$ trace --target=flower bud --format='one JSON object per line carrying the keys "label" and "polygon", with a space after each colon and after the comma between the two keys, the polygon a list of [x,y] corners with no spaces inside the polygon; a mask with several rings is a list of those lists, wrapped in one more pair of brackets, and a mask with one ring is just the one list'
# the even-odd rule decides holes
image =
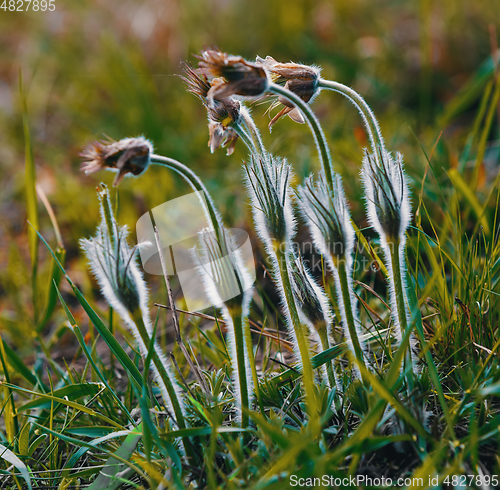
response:
{"label": "flower bud", "polygon": [[249,62],[238,56],[232,56],[215,49],[204,51],[201,55],[196,57],[199,59],[199,67],[205,75],[215,78],[221,77],[225,79],[224,83],[213,85],[207,93],[207,99],[210,107],[214,104],[214,100],[220,100],[233,95],[238,95],[248,97],[252,97],[262,95],[268,89],[268,77],[265,69],[257,64]]}
{"label": "flower bud", "polygon": [[106,141],[95,141],[86,146],[80,154],[84,161],[81,168],[87,175],[94,173],[104,168],[117,171],[118,173],[113,183],[114,186],[118,185],[126,174],[130,173],[134,175],[139,175],[147,169],[150,163],[150,156],[153,152],[153,146],[150,141],[141,136],[134,138],[127,138],[117,141],[110,140]]}
{"label": "flower bud", "polygon": [[[257,56],[257,62],[271,73],[271,78],[273,82],[280,84],[284,84],[285,88],[291,91],[307,103],[311,102],[320,91],[319,85],[320,71],[319,67],[303,65],[291,62],[289,63],[282,63],[278,62],[273,58],[268,56],[264,59]],[[299,110],[283,96],[279,96],[277,101],[285,106],[272,120],[269,125],[270,129],[282,116],[287,115],[294,121],[302,124],[305,122]]]}

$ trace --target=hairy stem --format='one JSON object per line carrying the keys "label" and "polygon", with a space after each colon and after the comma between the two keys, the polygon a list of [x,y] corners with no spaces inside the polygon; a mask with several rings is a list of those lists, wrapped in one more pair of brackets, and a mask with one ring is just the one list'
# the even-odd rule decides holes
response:
{"label": "hairy stem", "polygon": [[[323,351],[329,350],[330,346],[326,323],[318,329],[318,333]],[[331,360],[326,363],[326,369],[329,383],[332,390],[337,386],[336,383],[334,370],[332,361]]]}
{"label": "hairy stem", "polygon": [[353,305],[351,301],[351,297],[346,266],[346,258],[338,260],[337,267],[344,308],[343,314],[348,327],[353,348],[357,363],[361,366],[365,367],[364,353],[359,340],[355,322],[355,315],[353,311]]}
{"label": "hairy stem", "polygon": [[[405,301],[406,296],[404,289],[404,285],[402,277],[402,272],[400,265],[400,245],[399,241],[395,241],[388,244],[390,251],[390,258],[392,267],[393,277],[392,277],[396,299],[397,315],[401,332],[401,336],[402,338],[408,329],[407,318],[407,313]],[[409,391],[412,391],[414,386],[413,377],[411,347],[409,346],[405,353],[404,370],[407,374],[407,382]]]}
{"label": "hairy stem", "polygon": [[259,380],[253,348],[253,344],[251,336],[250,325],[248,315],[244,315],[242,318],[243,329],[248,358],[251,369],[252,376],[254,388],[255,393],[260,410],[262,415],[265,416],[265,412],[262,400],[259,384]]}
{"label": "hairy stem", "polygon": [[326,178],[329,190],[333,192],[333,185],[332,174],[333,166],[325,135],[319,121],[309,105],[292,92],[279,85],[274,83],[270,83],[269,88],[270,92],[283,96],[300,109],[312,132],[318,149],[320,159]]}
{"label": "hairy stem", "polygon": [[[159,347],[155,341],[152,354],[152,360],[164,384],[169,396],[173,408],[177,423],[180,429],[186,428],[186,425],[183,412],[174,386],[170,376],[158,353]],[[137,328],[143,342],[147,349],[151,343],[151,339],[148,333],[141,315],[137,313],[134,318]]]}
{"label": "hairy stem", "polygon": [[236,352],[236,360],[231,361],[236,362],[238,373],[238,378],[241,403],[241,427],[245,429],[248,425],[249,417],[248,415],[249,399],[247,378],[245,358],[245,342],[243,317],[241,308],[235,308],[229,311],[232,319]]}
{"label": "hairy stem", "polygon": [[277,249],[276,254],[278,261],[279,272],[283,286],[286,304],[287,304],[298,345],[301,359],[304,384],[307,400],[309,415],[312,421],[317,418],[317,406],[314,388],[314,376],[307,339],[304,326],[300,320],[293,293],[288,270],[287,255],[280,243]]}
{"label": "hairy stem", "polygon": [[255,154],[259,153],[258,142],[257,140],[257,145],[254,140],[240,124],[234,124],[232,127],[236,132],[251,154]]}
{"label": "hairy stem", "polygon": [[378,122],[373,112],[361,95],[351,88],[338,82],[321,79],[319,81],[319,87],[334,91],[343,95],[358,109],[364,122],[369,139],[375,156],[379,165],[382,163],[379,160],[379,151],[385,148],[385,146]]}
{"label": "hairy stem", "polygon": [[[264,147],[260,133],[252,117],[247,108],[242,106],[240,112],[240,114],[251,138],[258,153],[262,154],[262,155],[266,153],[265,147]],[[250,152],[252,150],[249,148]]]}

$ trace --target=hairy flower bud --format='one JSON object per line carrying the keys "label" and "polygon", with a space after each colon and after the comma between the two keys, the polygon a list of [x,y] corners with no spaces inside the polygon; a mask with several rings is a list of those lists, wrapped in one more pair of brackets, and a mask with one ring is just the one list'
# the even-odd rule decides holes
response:
{"label": "hairy flower bud", "polygon": [[84,161],[81,168],[86,174],[91,174],[105,168],[119,172],[113,183],[114,186],[118,185],[126,174],[130,173],[134,175],[139,175],[147,169],[150,163],[150,156],[153,152],[153,146],[151,142],[142,136],[134,138],[125,138],[118,141],[109,140],[107,141],[95,141],[87,145],[80,154]]}
{"label": "hairy flower bud", "polygon": [[208,103],[210,107],[214,104],[214,100],[220,100],[233,95],[237,95],[251,97],[262,95],[267,89],[268,85],[268,79],[266,71],[263,67],[255,63],[249,62],[238,56],[232,56],[215,49],[210,49],[197,56],[199,60],[199,67],[205,75],[216,78],[221,77],[225,79],[224,83],[212,85],[207,94]]}
{"label": "hairy flower bud", "polygon": [[403,167],[402,155],[398,153],[395,160],[384,148],[380,151],[381,159],[381,165],[377,164],[374,154],[365,153],[362,174],[366,195],[368,215],[371,224],[376,230],[388,243],[404,241],[405,233],[411,219],[411,212],[409,192]]}
{"label": "hairy flower bud", "polygon": [[234,151],[235,145],[239,136],[232,126],[239,123],[241,106],[240,102],[230,97],[224,98],[220,100],[214,100],[212,106],[208,106],[207,97],[210,89],[224,83],[221,78],[217,78],[210,80],[199,70],[195,70],[188,64],[184,62],[184,76],[180,77],[185,81],[189,91],[199,98],[203,103],[207,110],[209,133],[209,140],[208,145],[212,153],[219,147],[227,147],[227,155],[231,155]]}
{"label": "hairy flower bud", "polygon": [[251,195],[257,229],[261,237],[268,247],[273,248],[273,241],[276,241],[278,245],[290,240],[295,232],[295,223],[291,206],[291,195],[290,182],[292,174],[290,166],[286,160],[273,157],[268,155],[269,163],[262,157],[253,157],[251,166],[246,167],[248,186]]}
{"label": "hairy flower bud", "polygon": [[334,195],[329,191],[324,173],[322,171],[316,184],[312,176],[308,177],[303,186],[299,187],[299,203],[303,214],[307,222],[315,242],[323,255],[332,261],[334,266],[337,260],[342,260],[353,251],[355,232],[351,223],[347,202],[344,193],[341,178],[337,173],[333,177]]}
{"label": "hairy flower bud", "polygon": [[[264,59],[257,56],[257,63],[262,66],[271,73],[271,78],[273,82],[283,85],[289,90],[294,93],[305,102],[310,103],[320,91],[319,85],[320,71],[318,67],[299,64],[291,62],[287,63],[282,63],[278,62],[273,58],[268,56]],[[298,109],[284,97],[280,95],[277,101],[285,106],[271,121],[269,125],[270,129],[282,116],[287,115],[294,121],[302,124],[305,122],[302,115]]]}

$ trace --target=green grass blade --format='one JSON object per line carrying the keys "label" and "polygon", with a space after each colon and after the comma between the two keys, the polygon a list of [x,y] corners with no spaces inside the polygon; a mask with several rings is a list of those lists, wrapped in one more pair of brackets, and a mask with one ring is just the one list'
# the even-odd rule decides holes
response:
{"label": "green grass blade", "polygon": [[[122,428],[122,425],[119,424],[102,414],[85,406],[70,400],[43,393],[39,393],[4,382],[0,382],[0,386],[3,385],[19,393],[30,395],[37,396],[45,400],[53,401],[85,413],[93,417],[99,418],[111,425],[117,427]],[[28,410],[30,408],[28,403],[28,407],[25,405],[19,408],[20,411]]]}
{"label": "green grass blade", "polygon": [[13,452],[4,446],[0,444],[0,457],[2,458],[15,467],[21,474],[21,475],[26,482],[30,490],[32,487],[31,483],[31,479],[26,466]]}
{"label": "green grass blade", "polygon": [[115,400],[120,408],[133,425],[134,421],[129,412],[120,399],[109,385],[107,380],[96,364],[89,349],[86,344],[82,333],[62,296],[54,280],[54,288],[61,303],[74,333],[87,359],[90,363],[97,375],[101,380]]}
{"label": "green grass blade", "polygon": [[125,465],[122,460],[128,460],[132,455],[142,437],[142,426],[138,426],[132,433],[127,436],[120,447],[106,462],[105,468],[101,470],[99,474],[90,487],[87,488],[90,490],[115,490],[126,482],[117,479],[117,474],[125,469]]}
{"label": "green grass blade", "polygon": [[448,175],[455,188],[466,200],[470,206],[471,209],[483,226],[484,233],[488,238],[491,234],[490,226],[486,217],[483,213],[483,207],[478,200],[475,193],[469,185],[465,181],[456,168],[448,170]]}
{"label": "green grass blade", "polygon": [[48,390],[47,386],[27,367],[25,363],[11,347],[2,339],[3,345],[6,355],[8,362],[15,371],[15,372],[21,376],[33,387],[38,384],[41,386],[44,391]]}
{"label": "green grass blade", "polygon": [[36,188],[36,173],[29,126],[28,117],[26,96],[23,85],[22,73],[20,71],[19,76],[19,90],[21,102],[25,147],[25,178],[27,217],[32,226],[28,228],[28,237],[32,271],[32,288],[34,311],[35,322],[37,321],[38,315],[37,294],[38,296],[37,283],[38,255],[38,241],[36,232],[39,228],[39,222],[37,201]]}
{"label": "green grass blade", "polygon": [[52,255],[65,278],[73,290],[79,302],[84,309],[88,316],[99,333],[119,361],[125,369],[131,379],[142,389],[143,379],[137,367],[126,353],[114,336],[89,304],[83,295],[69,277],[53,251],[41,234],[37,230],[37,233],[40,239]]}

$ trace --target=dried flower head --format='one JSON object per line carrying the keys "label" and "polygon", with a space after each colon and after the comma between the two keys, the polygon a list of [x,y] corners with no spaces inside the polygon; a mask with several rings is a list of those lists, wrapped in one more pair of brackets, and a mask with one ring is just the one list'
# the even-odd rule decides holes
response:
{"label": "dried flower head", "polygon": [[[289,90],[294,93],[306,103],[312,102],[320,90],[319,86],[320,68],[313,66],[304,65],[291,62],[287,63],[282,63],[278,62],[273,58],[268,56],[264,59],[257,56],[257,63],[262,66],[271,73],[271,80],[276,83],[283,85]],[[303,124],[304,120],[302,115],[298,109],[284,97],[280,95],[277,101],[285,106],[271,121],[269,125],[270,129],[282,116],[287,115],[294,121]]]}
{"label": "dried flower head", "polygon": [[125,138],[118,141],[109,140],[95,141],[87,145],[79,155],[85,160],[80,168],[88,175],[105,168],[119,172],[113,183],[114,186],[118,185],[126,174],[130,173],[134,175],[139,175],[147,169],[150,163],[150,156],[153,152],[153,146],[150,141],[141,136],[134,138]]}
{"label": "dried flower head", "polygon": [[240,114],[241,106],[240,102],[230,97],[224,98],[220,100],[214,100],[212,106],[208,106],[207,97],[209,90],[225,82],[220,78],[215,78],[211,80],[199,70],[195,69],[185,62],[183,68],[184,74],[181,78],[185,81],[189,91],[201,100],[207,110],[209,133],[209,140],[208,145],[212,153],[219,147],[227,147],[227,155],[231,155],[234,151],[235,144],[238,138],[238,134],[232,126],[236,124],[240,121]]}
{"label": "dried flower head", "polygon": [[363,162],[362,174],[366,195],[368,215],[370,222],[379,234],[388,242],[404,242],[405,233],[411,219],[411,209],[408,186],[403,168],[402,154],[398,153],[395,158],[383,148],[379,152],[381,164],[377,163],[375,155],[366,153]]}
{"label": "dried flower head", "polygon": [[204,74],[209,77],[216,78],[222,77],[226,82],[212,85],[207,94],[207,98],[209,106],[213,106],[214,100],[220,100],[233,95],[238,95],[248,97],[252,97],[261,95],[268,89],[268,79],[266,70],[261,66],[255,63],[249,62],[239,56],[231,56],[217,49],[205,50],[199,57],[199,67]]}

